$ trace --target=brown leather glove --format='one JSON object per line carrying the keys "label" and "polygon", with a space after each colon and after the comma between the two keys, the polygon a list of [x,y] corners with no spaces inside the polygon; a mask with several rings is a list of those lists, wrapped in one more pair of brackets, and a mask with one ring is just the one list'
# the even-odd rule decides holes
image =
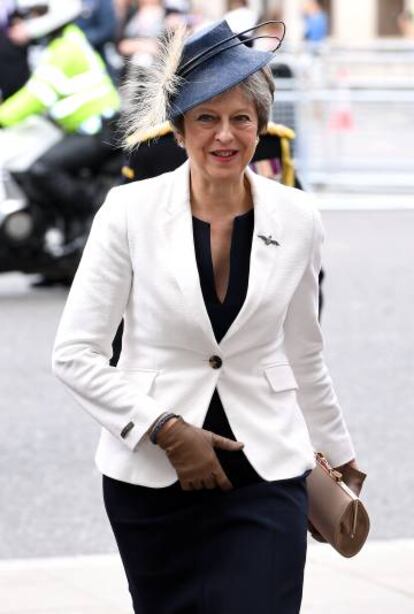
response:
{"label": "brown leather glove", "polygon": [[348,463],[343,465],[336,468],[342,475],[343,482],[358,496],[360,494],[364,480],[367,478],[366,474],[361,471],[351,464]]}
{"label": "brown leather glove", "polygon": [[224,491],[234,488],[223,470],[213,448],[218,448],[230,451],[237,451],[245,447],[243,443],[228,439],[206,430],[191,425],[180,418],[163,426],[157,436],[157,443],[166,453],[176,472],[183,490],[213,489],[217,487]]}

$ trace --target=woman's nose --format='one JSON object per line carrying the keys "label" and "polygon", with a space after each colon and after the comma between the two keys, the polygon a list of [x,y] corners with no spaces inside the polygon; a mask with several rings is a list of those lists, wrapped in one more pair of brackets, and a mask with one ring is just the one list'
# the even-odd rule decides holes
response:
{"label": "woman's nose", "polygon": [[233,135],[230,122],[224,121],[218,126],[218,128],[216,134],[216,139],[222,143],[228,143],[232,141],[233,139]]}

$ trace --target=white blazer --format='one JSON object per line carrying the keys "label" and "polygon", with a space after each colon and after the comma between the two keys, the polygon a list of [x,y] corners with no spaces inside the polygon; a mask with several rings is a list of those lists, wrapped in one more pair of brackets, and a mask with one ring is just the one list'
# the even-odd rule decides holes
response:
{"label": "white blazer", "polygon": [[[216,341],[202,296],[194,249],[189,190],[189,162],[175,171],[155,178],[112,189],[95,219],[59,325],[53,353],[53,369],[79,402],[103,427],[96,457],[97,466],[104,474],[122,481],[154,487],[166,487],[178,478],[164,451],[151,443],[146,432],[155,419],[167,409],[182,415],[187,421],[201,428],[216,386],[235,437],[245,444],[244,452],[257,472],[267,481],[295,477],[314,466],[313,449],[324,452],[335,467],[354,458],[353,447],[322,354],[322,339],[317,317],[318,277],[323,233],[319,215],[309,195],[246,171],[252,190],[255,216],[248,290],[243,307],[220,343]],[[108,365],[113,337],[123,316],[125,320],[122,354],[117,368]],[[222,368],[213,368],[212,355],[222,358]],[[270,236],[277,244],[263,240]]]}

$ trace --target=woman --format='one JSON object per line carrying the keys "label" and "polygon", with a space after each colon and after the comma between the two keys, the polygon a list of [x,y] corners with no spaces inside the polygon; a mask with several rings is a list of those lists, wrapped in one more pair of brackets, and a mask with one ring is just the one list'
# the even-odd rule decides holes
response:
{"label": "woman", "polygon": [[[314,448],[323,452],[334,466],[355,466],[354,451],[322,357],[322,340],[317,318],[318,277],[322,231],[319,216],[307,195],[258,176],[247,169],[261,130],[266,126],[273,97],[272,78],[266,66],[274,55],[245,47],[224,20],[189,38],[183,46],[178,32],[170,43],[164,65],[158,67],[145,88],[139,82],[130,127],[136,138],[166,113],[174,127],[178,143],[186,149],[189,161],[172,173],[112,190],[96,218],[59,327],[54,353],[54,370],[84,407],[103,427],[96,460],[103,476],[105,505],[119,547],[136,613],[289,614],[299,613],[306,551],[307,509],[306,477],[314,465]],[[125,322],[122,354],[117,368],[110,367],[111,341],[122,316]]]}

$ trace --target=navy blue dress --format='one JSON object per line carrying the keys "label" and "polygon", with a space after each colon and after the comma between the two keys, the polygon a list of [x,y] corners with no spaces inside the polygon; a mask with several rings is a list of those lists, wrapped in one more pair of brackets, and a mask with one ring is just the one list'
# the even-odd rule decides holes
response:
{"label": "navy blue dress", "polygon": [[[103,476],[104,501],[127,577],[135,614],[263,614],[299,614],[301,601],[307,537],[307,507],[306,474],[290,479],[266,482],[255,471],[242,451],[232,452],[216,450],[224,470],[235,488],[225,492],[218,490],[183,491],[178,481],[167,488],[151,488],[125,483]],[[216,294],[210,244],[210,224],[193,217],[194,242],[202,292],[216,338],[219,343],[242,307],[247,292],[254,214],[253,209],[234,218],[230,257],[229,288],[222,304]],[[215,389],[203,427],[224,436],[235,439],[219,396]]]}
{"label": "navy blue dress", "polygon": [[[210,224],[193,216],[193,229],[195,252],[203,297],[217,342],[220,342],[238,314],[246,298],[249,276],[251,246],[254,223],[254,209],[234,218],[233,229],[230,251],[230,266],[228,287],[223,303],[218,299],[216,291],[210,239]],[[243,451],[232,452],[221,450],[216,450],[217,455],[227,476],[235,487],[263,481],[251,465]],[[217,390],[213,394],[203,427],[215,433],[231,439],[235,439],[226,415]]]}

